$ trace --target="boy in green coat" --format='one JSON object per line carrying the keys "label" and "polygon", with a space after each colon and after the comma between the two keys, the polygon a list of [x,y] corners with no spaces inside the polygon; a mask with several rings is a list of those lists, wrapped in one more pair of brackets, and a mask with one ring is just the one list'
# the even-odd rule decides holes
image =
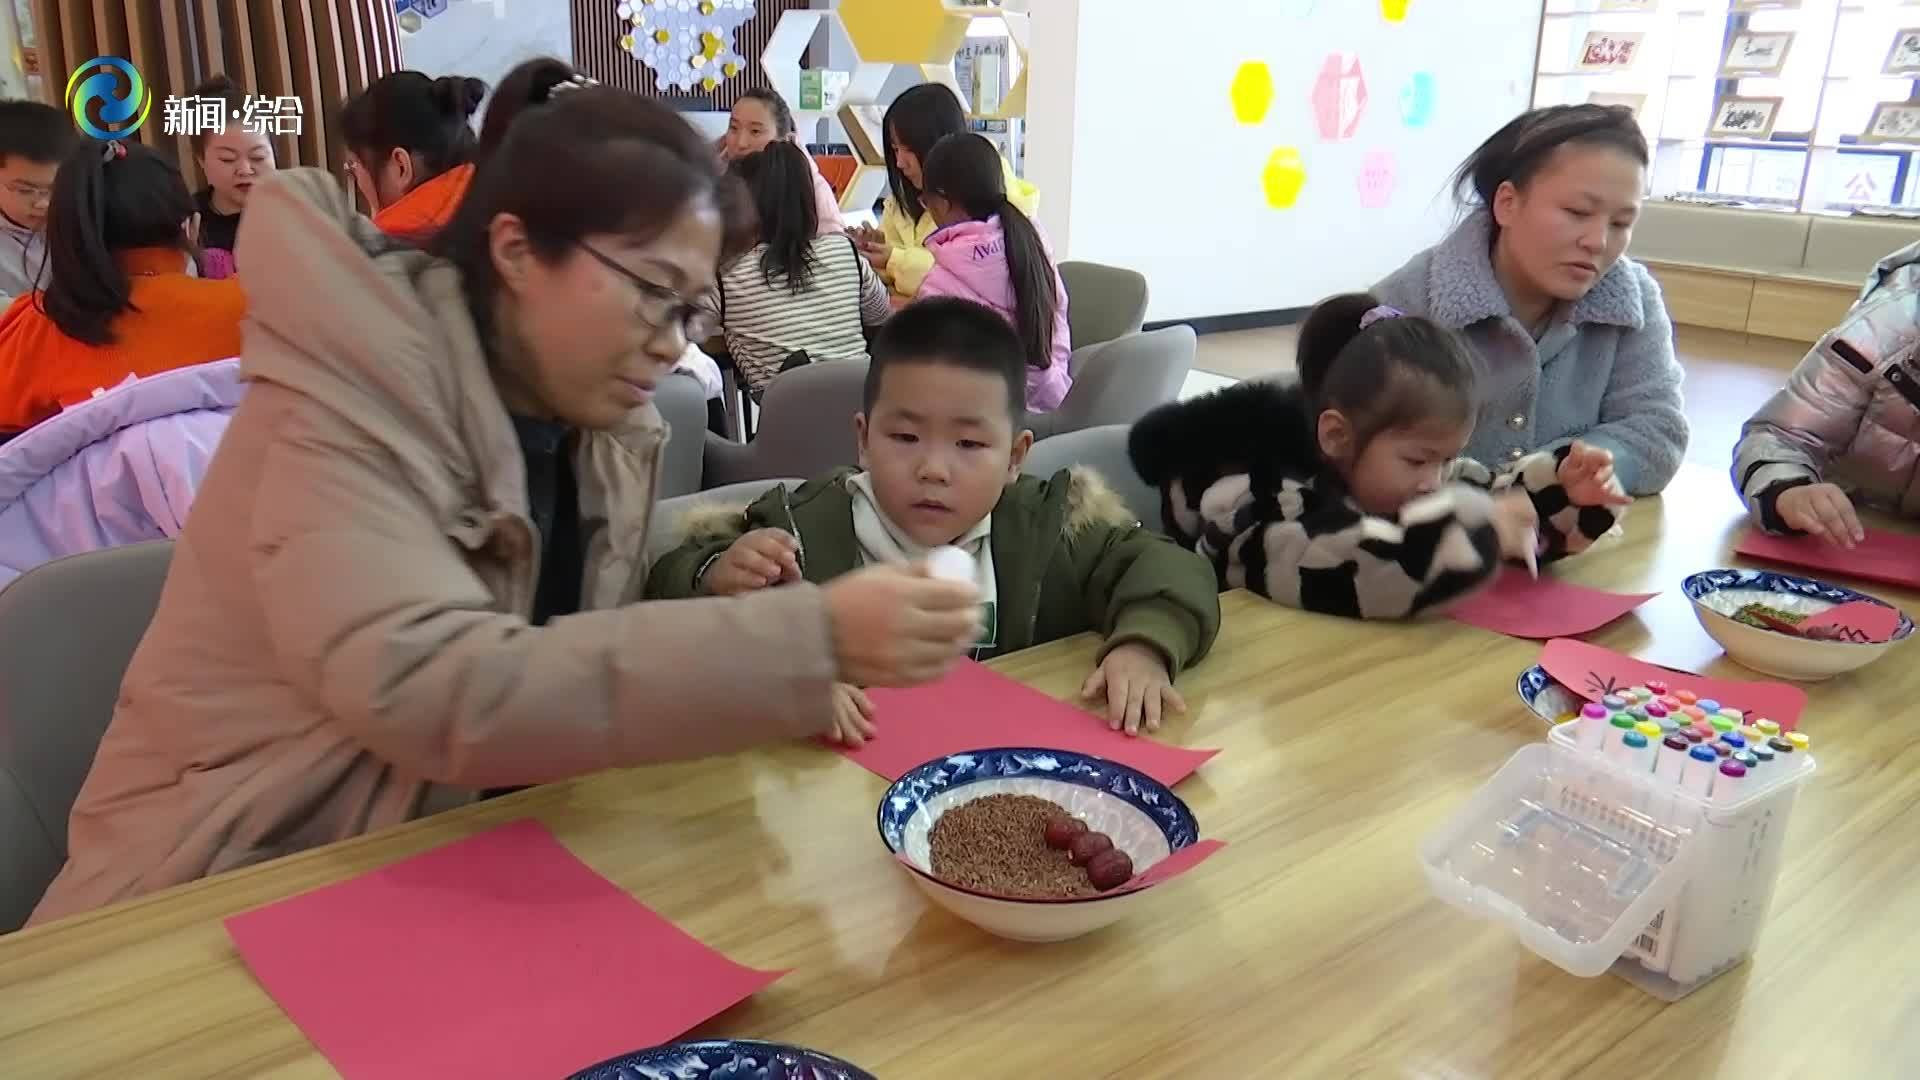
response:
{"label": "boy in green coat", "polygon": [[[1082,688],[1083,696],[1106,700],[1109,723],[1130,733],[1158,728],[1163,707],[1185,711],[1172,678],[1206,654],[1220,626],[1216,576],[1205,559],[1142,527],[1091,469],[1067,469],[1045,480],[1020,475],[1033,435],[1023,427],[1027,367],[1020,341],[1006,321],[988,308],[960,299],[935,299],[912,304],[888,320],[874,344],[857,427],[862,469],[840,469],[792,490],[777,486],[744,510],[722,508],[688,515],[685,541],[655,565],[646,590],[651,598],[729,595],[803,579],[818,584],[875,561],[923,564],[932,549],[953,544],[972,555],[983,600],[983,635],[975,654],[982,659],[1094,629],[1107,636],[1097,666]],[[840,687],[835,738],[856,745],[874,735],[871,705],[859,687]]]}

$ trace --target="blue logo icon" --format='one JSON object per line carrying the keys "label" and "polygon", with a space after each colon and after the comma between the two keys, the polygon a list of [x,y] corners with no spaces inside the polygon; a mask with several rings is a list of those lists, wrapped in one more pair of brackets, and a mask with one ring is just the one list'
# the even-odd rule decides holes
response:
{"label": "blue logo icon", "polygon": [[[120,140],[132,135],[146,122],[151,106],[151,90],[132,63],[122,58],[102,56],[87,61],[76,68],[68,80],[65,93],[65,102],[79,130],[91,137],[103,140]],[[119,130],[109,130],[99,125],[125,123],[130,120],[130,124]],[[91,105],[96,101],[100,102],[97,108],[99,123],[94,122]]]}

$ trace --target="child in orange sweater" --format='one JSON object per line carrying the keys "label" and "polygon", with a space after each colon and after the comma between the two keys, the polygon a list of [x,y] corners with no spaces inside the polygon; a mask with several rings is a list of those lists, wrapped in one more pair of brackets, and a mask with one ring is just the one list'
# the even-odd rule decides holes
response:
{"label": "child in orange sweater", "polygon": [[445,226],[463,199],[475,169],[470,162],[477,140],[469,122],[487,93],[487,84],[477,79],[454,76],[432,78],[418,71],[402,70],[381,77],[343,107],[340,126],[349,150],[349,166],[361,197],[367,202],[375,225],[394,237],[423,244]]}
{"label": "child in orange sweater", "polygon": [[139,143],[86,141],[65,158],[54,182],[47,226],[48,278],[45,289],[21,296],[0,317],[0,437],[18,431],[128,379],[239,355],[246,301],[238,279],[204,280],[189,275],[196,224],[195,204],[177,167]]}

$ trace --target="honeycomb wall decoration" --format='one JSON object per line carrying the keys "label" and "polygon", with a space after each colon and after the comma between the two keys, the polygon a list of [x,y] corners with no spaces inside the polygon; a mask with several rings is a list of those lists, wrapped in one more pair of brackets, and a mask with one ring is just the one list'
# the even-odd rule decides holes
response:
{"label": "honeycomb wall decoration", "polygon": [[616,13],[629,29],[620,39],[619,46],[652,70],[659,85],[689,91],[697,87],[710,91],[744,71],[747,61],[737,50],[734,35],[755,13],[753,0],[617,0]]}

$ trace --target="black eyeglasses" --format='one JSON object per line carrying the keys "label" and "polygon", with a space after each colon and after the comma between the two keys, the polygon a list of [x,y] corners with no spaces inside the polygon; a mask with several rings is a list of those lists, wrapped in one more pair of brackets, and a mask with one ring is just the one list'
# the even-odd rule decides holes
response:
{"label": "black eyeglasses", "polygon": [[678,324],[689,343],[701,343],[714,336],[720,329],[720,314],[707,304],[688,300],[672,290],[647,280],[587,243],[581,241],[578,246],[597,261],[632,284],[641,297],[637,313],[649,325],[659,330]]}

